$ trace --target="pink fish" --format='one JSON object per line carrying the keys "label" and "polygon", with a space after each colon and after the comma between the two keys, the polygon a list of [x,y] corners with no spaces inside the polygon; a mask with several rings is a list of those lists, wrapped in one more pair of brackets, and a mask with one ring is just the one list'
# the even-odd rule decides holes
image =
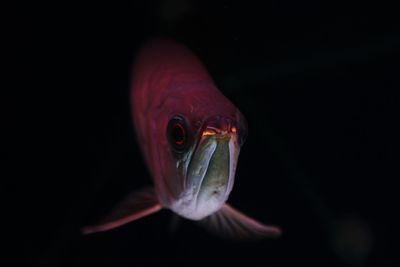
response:
{"label": "pink fish", "polygon": [[247,132],[245,119],[241,113],[216,87],[206,70],[193,53],[182,45],[169,40],[157,39],[146,43],[137,58],[133,71],[131,90],[131,108],[138,141],[152,176],[154,187],[149,187],[132,193],[124,200],[99,224],[83,228],[83,234],[109,230],[156,212],[163,208],[171,210],[182,217],[202,222],[208,229],[221,236],[233,238],[258,238],[268,236],[277,236],[281,233],[278,227],[265,225],[235,209],[226,203],[233,186],[238,156]]}

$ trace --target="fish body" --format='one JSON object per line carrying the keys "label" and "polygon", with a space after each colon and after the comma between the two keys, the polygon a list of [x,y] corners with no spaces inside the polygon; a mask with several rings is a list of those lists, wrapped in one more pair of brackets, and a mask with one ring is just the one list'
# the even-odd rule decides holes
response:
{"label": "fish body", "polygon": [[147,42],[137,56],[133,70],[130,99],[133,122],[138,141],[153,181],[153,186],[133,193],[124,200],[99,224],[84,228],[85,233],[97,232],[111,229],[155,212],[163,208],[169,209],[184,218],[199,221],[219,235],[237,238],[254,238],[266,236],[277,236],[280,232],[280,228],[265,225],[229,206],[226,202],[233,187],[237,162],[241,148],[247,135],[246,121],[241,113],[216,87],[212,79],[197,57],[183,45],[167,39],[156,39]]}

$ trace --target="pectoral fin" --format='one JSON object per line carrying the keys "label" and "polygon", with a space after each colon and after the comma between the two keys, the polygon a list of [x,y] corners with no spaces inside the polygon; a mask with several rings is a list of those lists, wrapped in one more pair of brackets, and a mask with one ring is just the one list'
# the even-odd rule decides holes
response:
{"label": "pectoral fin", "polygon": [[106,231],[123,225],[151,214],[157,212],[162,208],[157,199],[154,189],[149,187],[136,192],[130,194],[112,210],[112,212],[97,224],[92,226],[85,227],[81,230],[83,234],[88,234],[97,232]]}
{"label": "pectoral fin", "polygon": [[225,204],[220,210],[199,222],[203,225],[217,235],[224,238],[235,239],[258,239],[268,237],[277,237],[282,233],[279,227],[265,225],[239,211],[227,204]]}

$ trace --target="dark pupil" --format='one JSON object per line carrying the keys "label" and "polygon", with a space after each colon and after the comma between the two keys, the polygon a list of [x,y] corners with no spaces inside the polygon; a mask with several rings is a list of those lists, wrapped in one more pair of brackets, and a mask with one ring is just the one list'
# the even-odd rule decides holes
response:
{"label": "dark pupil", "polygon": [[185,132],[183,128],[180,124],[175,124],[172,130],[171,135],[172,139],[175,143],[177,145],[183,145],[185,140]]}

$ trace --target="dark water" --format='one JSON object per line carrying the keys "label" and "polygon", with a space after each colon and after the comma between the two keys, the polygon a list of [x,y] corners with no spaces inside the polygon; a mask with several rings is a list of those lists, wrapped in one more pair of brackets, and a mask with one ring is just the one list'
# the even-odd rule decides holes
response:
{"label": "dark water", "polygon": [[[5,253],[16,263],[32,266],[224,266],[235,264],[241,266],[398,266],[398,225],[393,220],[398,211],[396,182],[399,178],[398,163],[399,48],[400,36],[394,8],[379,4],[306,1],[275,1],[256,5],[245,2],[165,0],[125,5],[112,4],[39,6],[15,8],[16,16],[9,20],[11,37],[15,42],[16,57],[12,58],[10,68],[16,67],[17,75],[11,78],[18,102],[5,115],[17,113],[19,119],[11,119],[11,129],[17,129],[8,156],[17,163],[8,165],[13,174],[4,178],[5,211],[3,235],[11,237],[5,244],[16,253]],[[231,242],[217,239],[189,221],[179,221],[175,230],[171,228],[173,217],[170,212],[164,211],[110,232],[84,237],[79,234],[79,228],[101,217],[128,192],[149,183],[150,179],[133,135],[128,96],[131,63],[137,50],[145,40],[159,34],[181,41],[197,53],[209,70],[221,91],[239,107],[248,121],[249,134],[240,156],[235,186],[229,202],[263,222],[282,226],[283,234],[279,239],[250,242]]]}

